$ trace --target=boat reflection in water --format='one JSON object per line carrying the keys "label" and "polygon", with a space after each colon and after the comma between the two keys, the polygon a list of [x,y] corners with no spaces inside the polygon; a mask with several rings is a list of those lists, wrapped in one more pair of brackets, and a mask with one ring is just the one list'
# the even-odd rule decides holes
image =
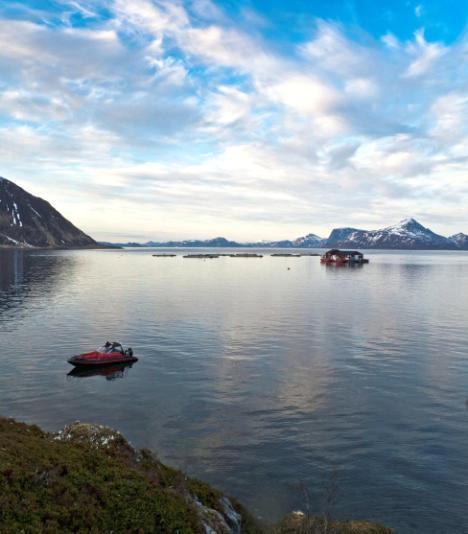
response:
{"label": "boat reflection in water", "polygon": [[133,362],[129,363],[123,363],[97,367],[92,368],[76,367],[71,370],[67,375],[69,377],[81,378],[97,376],[102,376],[106,378],[106,380],[116,380],[114,379],[124,378],[130,368],[133,366]]}
{"label": "boat reflection in water", "polygon": [[360,269],[362,268],[364,264],[362,263],[348,263],[338,262],[336,263],[325,263],[325,267],[330,270],[346,268],[347,269]]}

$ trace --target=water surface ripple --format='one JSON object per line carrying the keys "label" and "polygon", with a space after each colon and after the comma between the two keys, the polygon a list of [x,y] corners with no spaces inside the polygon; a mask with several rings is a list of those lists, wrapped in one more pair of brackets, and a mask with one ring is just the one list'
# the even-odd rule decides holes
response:
{"label": "water surface ripple", "polygon": [[[98,422],[118,428],[136,445],[155,449],[162,460],[209,481],[245,502],[257,515],[274,520],[290,510],[305,507],[303,486],[308,488],[313,509],[321,513],[325,486],[335,477],[339,490],[334,512],[338,518],[365,518],[384,522],[401,533],[468,532],[468,445],[468,254],[451,252],[369,253],[371,263],[360,268],[326,268],[315,257],[287,258],[192,260],[177,258],[153,258],[149,250],[53,251],[0,251],[0,340],[1,344],[0,413],[54,430],[75,419]],[[98,374],[69,376],[68,356],[99,345],[107,339],[117,339],[132,346],[141,360],[135,365]]]}

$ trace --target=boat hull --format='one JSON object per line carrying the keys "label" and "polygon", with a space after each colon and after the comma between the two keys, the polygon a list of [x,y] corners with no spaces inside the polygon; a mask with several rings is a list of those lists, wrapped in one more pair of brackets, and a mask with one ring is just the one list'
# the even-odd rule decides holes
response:
{"label": "boat hull", "polygon": [[74,356],[69,359],[67,362],[76,367],[91,368],[103,366],[136,362],[139,359],[134,356],[126,355],[119,353],[101,353],[97,351]]}
{"label": "boat hull", "polygon": [[70,371],[67,376],[78,378],[84,378],[98,376],[102,376],[108,380],[111,380],[123,377],[126,370],[131,368],[134,362],[123,362],[125,363],[111,364],[103,366],[74,366]]}

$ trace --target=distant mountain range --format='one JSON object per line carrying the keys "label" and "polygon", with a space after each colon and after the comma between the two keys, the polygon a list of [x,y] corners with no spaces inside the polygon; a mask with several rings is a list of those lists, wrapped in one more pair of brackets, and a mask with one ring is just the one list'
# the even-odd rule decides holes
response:
{"label": "distant mountain range", "polygon": [[64,248],[97,247],[97,243],[90,237],[77,228],[46,201],[30,194],[23,189],[7,179],[0,177],[0,246],[19,247]]}
{"label": "distant mountain range", "polygon": [[206,240],[191,240],[160,242],[150,241],[143,243],[125,243],[113,244],[120,246],[147,247],[243,247],[286,248],[349,248],[382,249],[423,250],[468,250],[468,235],[461,233],[448,237],[438,235],[422,225],[413,218],[403,220],[398,224],[378,230],[364,230],[353,228],[338,228],[333,230],[328,238],[321,238],[315,234],[311,234],[292,240],[241,243],[228,240],[222,237]]}
{"label": "distant mountain range", "polygon": [[328,238],[322,238],[312,233],[293,240],[286,240],[240,243],[222,237],[206,240],[191,240],[160,242],[150,241],[143,243],[99,243],[77,228],[46,201],[30,194],[23,189],[7,179],[0,177],[0,246],[19,247],[70,248],[107,246],[114,247],[126,246],[143,247],[227,247],[300,248],[354,248],[375,249],[468,250],[468,235],[461,233],[446,237],[437,234],[422,225],[414,219],[406,219],[395,225],[378,230],[365,230],[353,228],[338,228],[333,230]]}

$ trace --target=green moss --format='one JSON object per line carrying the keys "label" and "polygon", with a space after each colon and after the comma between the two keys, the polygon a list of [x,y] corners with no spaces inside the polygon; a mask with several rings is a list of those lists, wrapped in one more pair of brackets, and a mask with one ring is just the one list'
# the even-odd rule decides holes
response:
{"label": "green moss", "polygon": [[88,444],[55,440],[35,427],[29,427],[10,420],[0,419],[0,523],[2,532],[63,532],[67,531],[106,532],[203,532],[195,510],[184,497],[166,486],[157,484],[157,476],[153,480],[137,466],[132,466],[126,457],[117,457],[114,450],[101,450]]}
{"label": "green moss", "polygon": [[199,501],[204,505],[215,509],[219,509],[219,501],[222,496],[221,492],[213,488],[207,484],[197,479],[188,479],[187,482],[187,486],[189,490],[197,496]]}
{"label": "green moss", "polygon": [[[228,532],[229,517],[224,508],[226,500],[223,494],[202,481],[190,478],[181,472],[164,465],[148,450],[135,451],[119,433],[108,428],[77,423],[65,428],[59,435],[47,434],[37,427],[16,422],[10,419],[0,418],[0,533],[6,533],[125,533],[206,533],[206,524],[216,533]],[[303,514],[291,514],[276,526],[261,526],[234,498],[226,502],[241,516],[242,534],[276,533],[281,534],[299,533],[356,534],[390,534],[390,530],[375,524],[363,522],[331,523],[326,529],[322,518],[306,518]]]}

